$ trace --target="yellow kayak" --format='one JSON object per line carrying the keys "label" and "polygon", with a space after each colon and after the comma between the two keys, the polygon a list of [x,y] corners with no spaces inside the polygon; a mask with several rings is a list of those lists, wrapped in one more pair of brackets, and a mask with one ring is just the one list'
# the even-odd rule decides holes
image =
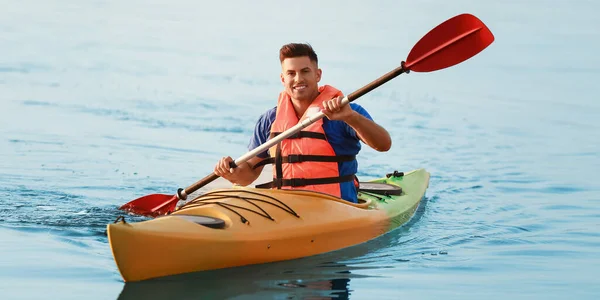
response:
{"label": "yellow kayak", "polygon": [[108,238],[116,264],[124,280],[130,282],[177,274],[263,263],[293,259],[337,250],[371,240],[407,222],[413,215],[425,193],[429,183],[429,174],[423,168],[406,173],[395,172],[377,180],[361,183],[358,205],[333,196],[310,191],[294,190],[272,190],[241,187],[214,190],[197,197],[169,215],[136,223],[129,223],[123,220],[107,226]]}

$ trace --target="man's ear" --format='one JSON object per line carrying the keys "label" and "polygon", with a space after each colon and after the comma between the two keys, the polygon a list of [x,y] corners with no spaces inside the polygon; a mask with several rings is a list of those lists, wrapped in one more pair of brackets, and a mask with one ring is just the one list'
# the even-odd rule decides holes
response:
{"label": "man's ear", "polygon": [[317,82],[320,82],[322,74],[322,70],[320,68],[316,70],[317,78]]}
{"label": "man's ear", "polygon": [[284,85],[284,77],[283,73],[280,73],[280,79],[282,84]]}

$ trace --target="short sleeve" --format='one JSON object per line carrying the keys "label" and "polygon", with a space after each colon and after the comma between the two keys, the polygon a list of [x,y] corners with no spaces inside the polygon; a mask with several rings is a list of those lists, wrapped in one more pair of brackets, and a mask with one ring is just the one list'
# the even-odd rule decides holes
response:
{"label": "short sleeve", "polygon": [[[349,103],[350,107],[355,111],[366,118],[372,121],[373,121],[372,117],[370,115],[365,108],[364,108],[358,104],[353,103]],[[356,132],[353,128],[346,124],[346,125],[347,134],[350,136],[358,139]]]}
{"label": "short sleeve", "polygon": [[[260,146],[265,143],[268,139],[271,131],[271,127],[275,119],[276,107],[275,107],[265,112],[265,113],[260,116],[255,126],[254,132],[252,137],[249,142],[248,149],[250,151]],[[261,158],[266,158],[270,156],[266,150],[265,152],[259,153],[257,156]]]}

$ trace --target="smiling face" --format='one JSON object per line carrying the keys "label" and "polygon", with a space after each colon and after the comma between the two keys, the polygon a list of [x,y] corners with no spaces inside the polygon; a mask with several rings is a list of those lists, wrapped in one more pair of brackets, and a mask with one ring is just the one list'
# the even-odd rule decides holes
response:
{"label": "smiling face", "polygon": [[311,60],[308,56],[295,57],[285,58],[281,63],[282,68],[281,79],[285,90],[292,99],[292,100],[312,102],[318,95],[318,82],[320,81],[322,71],[318,67],[316,62]]}

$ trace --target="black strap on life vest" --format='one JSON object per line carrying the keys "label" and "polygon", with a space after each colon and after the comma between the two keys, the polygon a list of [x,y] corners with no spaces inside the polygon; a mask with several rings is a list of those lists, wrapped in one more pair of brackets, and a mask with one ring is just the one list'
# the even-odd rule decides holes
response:
{"label": "black strap on life vest", "polygon": [[[288,139],[309,138],[327,140],[327,139],[324,133],[313,132],[309,131],[300,131],[296,133],[287,138]],[[283,132],[271,132],[270,135],[270,139],[271,139],[277,136]]]}
{"label": "black strap on life vest", "polygon": [[[327,156],[323,155],[310,155],[292,154],[287,156],[281,157],[281,163],[297,163],[310,161],[313,162],[347,162],[355,160],[356,156],[354,155]],[[270,157],[262,160],[252,168],[256,168],[267,164],[271,164],[276,163],[276,158]]]}
{"label": "black strap on life vest", "polygon": [[[276,178],[283,178],[282,163],[281,147],[281,143],[278,143],[276,149],[275,165],[276,167]],[[281,186],[281,182],[275,182],[275,186],[277,189],[281,189],[282,185]]]}
{"label": "black strap on life vest", "polygon": [[295,178],[287,179],[277,178],[273,178],[273,181],[262,184],[256,185],[256,188],[276,188],[280,189],[282,186],[299,187],[310,185],[328,184],[346,182],[350,181],[354,181],[355,176],[353,174],[349,175],[335,177],[311,178],[310,179],[302,178]]}
{"label": "black strap on life vest", "polygon": [[[256,185],[257,188],[275,188],[280,189],[284,186],[297,187],[313,185],[339,183],[343,182],[354,181],[355,177],[354,174],[342,176],[317,178],[296,178],[284,179],[282,167],[283,163],[297,163],[310,161],[315,162],[347,162],[355,160],[355,155],[325,156],[327,155],[312,155],[292,154],[285,156],[281,156],[281,143],[277,143],[275,157],[265,158],[254,166],[253,169],[268,164],[275,164],[275,176],[272,181],[262,184]],[[289,139],[304,138],[310,138],[327,140],[324,133],[305,131],[299,131],[299,132],[287,138]],[[282,133],[280,132],[271,132],[270,139]]]}

